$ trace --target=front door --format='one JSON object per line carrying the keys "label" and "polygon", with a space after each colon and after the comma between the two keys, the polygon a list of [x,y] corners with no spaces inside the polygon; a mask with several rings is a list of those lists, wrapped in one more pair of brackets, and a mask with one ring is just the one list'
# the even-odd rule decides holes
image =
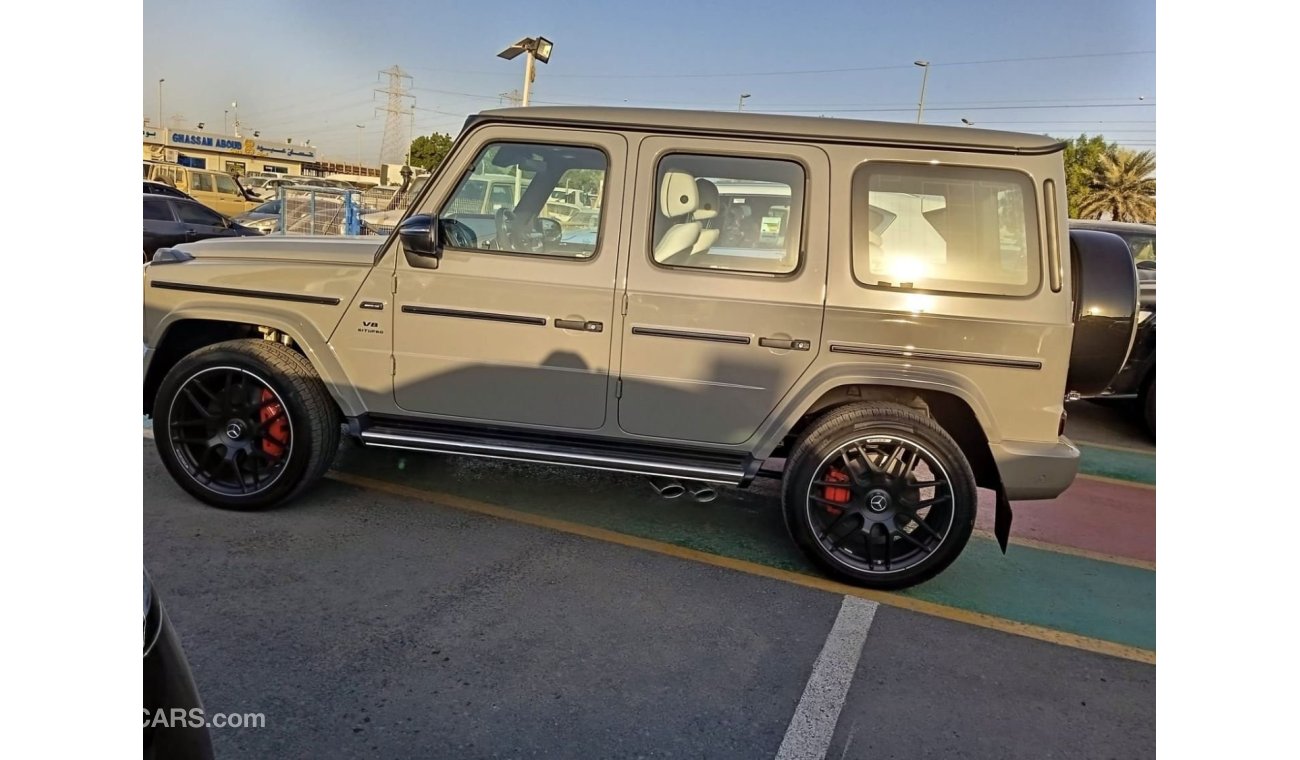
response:
{"label": "front door", "polygon": [[[592,430],[604,425],[608,393],[610,350],[615,314],[615,286],[622,199],[615,191],[580,224],[566,226],[544,214],[545,203],[554,187],[572,186],[622,188],[627,149],[625,140],[616,134],[502,126],[479,129],[459,147],[415,212],[437,214],[452,227],[436,269],[429,260],[406,254],[398,241],[394,322],[394,399],[406,411],[452,418]],[[495,212],[482,202],[497,176],[512,177],[510,198],[501,192]],[[513,203],[513,178],[517,169],[522,190],[518,204]]]}
{"label": "front door", "polygon": [[829,171],[826,153],[812,147],[702,139],[655,138],[645,139],[637,163],[637,207],[653,210],[633,226],[627,280],[627,307],[622,336],[621,391],[618,408],[619,427],[631,434],[697,442],[740,444],[750,438],[812,362],[820,343],[826,273]]}
{"label": "front door", "polygon": [[196,241],[216,237],[227,237],[234,236],[235,232],[221,216],[209,209],[199,204],[185,200],[175,200],[174,207],[178,217],[185,229],[187,241]]}

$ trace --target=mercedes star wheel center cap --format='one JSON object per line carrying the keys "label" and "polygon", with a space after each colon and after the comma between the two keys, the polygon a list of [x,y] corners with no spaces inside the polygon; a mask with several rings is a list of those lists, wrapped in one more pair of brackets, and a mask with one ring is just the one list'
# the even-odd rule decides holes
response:
{"label": "mercedes star wheel center cap", "polygon": [[890,500],[888,494],[882,490],[874,490],[867,494],[867,506],[873,512],[880,513],[886,511],[890,504]]}
{"label": "mercedes star wheel center cap", "polygon": [[231,421],[226,428],[226,436],[232,440],[238,440],[243,434],[244,430],[242,425],[236,421]]}

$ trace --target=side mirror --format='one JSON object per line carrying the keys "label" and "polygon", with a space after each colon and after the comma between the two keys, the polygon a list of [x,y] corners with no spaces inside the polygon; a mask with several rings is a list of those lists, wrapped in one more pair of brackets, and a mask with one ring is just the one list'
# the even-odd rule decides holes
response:
{"label": "side mirror", "polygon": [[559,242],[563,234],[563,226],[558,220],[548,217],[539,217],[536,221],[536,229],[541,235],[544,242],[551,243]]}
{"label": "side mirror", "polygon": [[429,268],[436,268],[443,253],[437,216],[427,214],[418,214],[405,219],[397,228],[398,234],[409,261],[415,262],[414,256],[423,260],[417,265]]}

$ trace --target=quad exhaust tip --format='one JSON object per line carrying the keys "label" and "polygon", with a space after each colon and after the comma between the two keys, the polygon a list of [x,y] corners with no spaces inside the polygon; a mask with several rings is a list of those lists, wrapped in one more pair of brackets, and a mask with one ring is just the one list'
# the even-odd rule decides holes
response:
{"label": "quad exhaust tip", "polygon": [[697,481],[689,481],[686,487],[687,492],[691,495],[694,500],[701,503],[706,503],[714,501],[717,497],[718,493],[715,488],[705,483]]}
{"label": "quad exhaust tip", "polygon": [[678,481],[671,479],[655,477],[646,478],[661,498],[674,499],[679,497],[686,493],[686,488]]}
{"label": "quad exhaust tip", "polygon": [[688,493],[696,502],[707,503],[716,500],[718,493],[714,487],[701,481],[688,481],[682,482],[675,479],[656,477],[648,477],[647,479],[660,497],[667,499],[674,499]]}

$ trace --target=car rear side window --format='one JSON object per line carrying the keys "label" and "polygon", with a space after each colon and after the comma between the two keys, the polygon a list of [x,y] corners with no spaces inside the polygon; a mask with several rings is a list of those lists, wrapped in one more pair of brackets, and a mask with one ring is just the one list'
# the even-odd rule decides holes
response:
{"label": "car rear side window", "polygon": [[200,172],[195,172],[191,173],[191,190],[202,192],[211,192],[214,188],[212,175]]}
{"label": "car rear side window", "polygon": [[787,274],[798,268],[804,200],[805,172],[800,164],[787,160],[674,153],[661,159],[656,176],[656,209],[652,241],[652,258],[657,265],[730,271]]}
{"label": "car rear side window", "polygon": [[1037,290],[1040,278],[1040,249],[1033,182],[1026,175],[1008,170],[909,164],[866,163],[857,170],[852,181],[852,275],[862,286],[1010,296],[1026,296]]}
{"label": "car rear side window", "polygon": [[168,202],[163,198],[143,198],[143,219],[150,220],[174,221]]}

